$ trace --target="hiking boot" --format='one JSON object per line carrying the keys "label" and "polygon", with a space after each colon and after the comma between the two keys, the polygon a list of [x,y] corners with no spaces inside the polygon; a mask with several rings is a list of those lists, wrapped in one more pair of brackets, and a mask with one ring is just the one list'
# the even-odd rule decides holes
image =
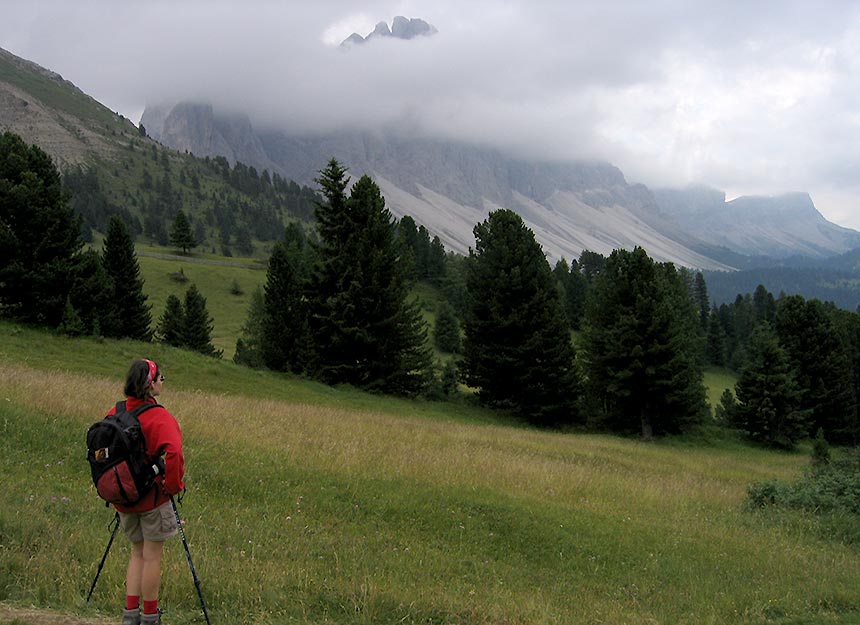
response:
{"label": "hiking boot", "polygon": [[140,625],[141,620],[139,607],[134,609],[127,609],[123,611],[123,616],[122,620],[121,625]]}
{"label": "hiking boot", "polygon": [[162,611],[159,609],[157,613],[153,614],[145,614],[141,615],[139,625],[161,625],[161,617]]}

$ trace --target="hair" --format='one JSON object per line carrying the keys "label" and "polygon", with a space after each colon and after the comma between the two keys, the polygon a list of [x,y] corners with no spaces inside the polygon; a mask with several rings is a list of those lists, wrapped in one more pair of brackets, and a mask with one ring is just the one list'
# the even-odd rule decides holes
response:
{"label": "hair", "polygon": [[149,396],[149,388],[152,381],[156,379],[159,374],[159,369],[157,364],[152,361],[144,359],[139,359],[134,361],[129,369],[126,379],[124,390],[126,396],[143,400]]}

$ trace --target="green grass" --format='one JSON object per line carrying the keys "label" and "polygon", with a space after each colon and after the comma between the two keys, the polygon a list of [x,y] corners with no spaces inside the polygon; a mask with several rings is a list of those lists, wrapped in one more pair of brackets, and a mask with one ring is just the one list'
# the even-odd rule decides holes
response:
{"label": "green grass", "polygon": [[[145,352],[162,362],[168,380],[162,401],[180,418],[186,443],[189,492],[181,513],[210,614],[214,623],[505,623],[530,624],[609,623],[860,624],[860,554],[857,549],[818,537],[812,516],[750,513],[744,507],[746,485],[756,480],[797,476],[808,458],[718,441],[706,447],[673,439],[653,444],[607,436],[545,432],[497,420],[495,415],[471,406],[390,399],[242,368],[165,347],[121,342],[64,339],[0,322],[0,451],[4,459],[3,487],[0,491],[0,602],[49,608],[83,616],[116,616],[121,601],[127,547],[123,539],[113,547],[90,607],[82,603],[107,541],[111,515],[94,496],[82,452],[84,429],[115,401],[129,360]],[[199,605],[181,545],[176,539],[167,546],[161,600],[173,625],[201,622]]]}
{"label": "green grass", "polygon": [[[157,324],[164,311],[167,298],[171,293],[183,301],[188,288],[193,282],[207,301],[207,309],[213,320],[212,342],[216,349],[224,349],[224,359],[232,359],[235,349],[236,340],[241,334],[241,328],[246,323],[252,292],[264,286],[266,279],[265,265],[247,260],[234,260],[218,257],[193,255],[189,257],[157,258],[143,254],[170,254],[169,250],[161,248],[159,252],[143,251],[137,256],[144,284],[144,291],[152,308],[153,326]],[[173,276],[182,272],[187,282],[178,282]],[[238,285],[241,293],[237,295],[231,292],[234,284]]]}
{"label": "green grass", "polygon": [[737,381],[738,377],[734,372],[726,369],[711,368],[705,371],[705,384],[707,391],[707,398],[712,410],[718,405],[722,394],[727,389],[731,389],[734,393],[734,387]]}

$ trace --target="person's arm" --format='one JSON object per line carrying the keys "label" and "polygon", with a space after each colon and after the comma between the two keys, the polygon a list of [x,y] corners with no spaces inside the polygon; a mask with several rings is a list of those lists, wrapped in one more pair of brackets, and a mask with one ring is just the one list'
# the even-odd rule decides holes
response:
{"label": "person's arm", "polygon": [[184,457],[182,447],[182,434],[178,423],[174,417],[165,410],[165,416],[159,429],[159,454],[163,456],[165,467],[164,471],[163,488],[169,495],[176,495],[184,489]]}

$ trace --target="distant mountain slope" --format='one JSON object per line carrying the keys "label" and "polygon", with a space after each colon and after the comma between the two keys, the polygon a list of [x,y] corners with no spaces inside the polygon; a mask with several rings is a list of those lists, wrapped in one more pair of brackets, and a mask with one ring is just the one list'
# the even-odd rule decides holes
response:
{"label": "distant mountain slope", "polygon": [[801,255],[821,258],[843,253],[860,246],[860,233],[828,222],[817,210],[807,193],[794,193],[771,197],[741,197],[725,202],[725,193],[704,187],[694,187],[682,190],[655,189],[654,195],[661,210],[677,221],[682,227],[695,236],[745,255],[783,258],[794,255]]}
{"label": "distant mountain slope", "polygon": [[0,130],[9,130],[27,138],[29,142],[37,144],[53,156],[60,165],[78,164],[95,155],[110,159],[115,155],[124,135],[137,136],[137,128],[128,120],[110,111],[57,74],[0,49]]}
{"label": "distant mountain slope", "polygon": [[409,214],[440,238],[447,248],[464,254],[474,242],[473,227],[495,208],[504,207],[516,210],[533,230],[550,258],[577,258],[585,248],[608,255],[615,248],[642,245],[656,259],[698,268],[731,269],[729,265],[695,250],[693,245],[707,246],[682,230],[678,225],[660,214],[651,192],[645,186],[629,184],[617,168],[604,162],[559,163],[533,162],[512,158],[490,149],[463,144],[405,137],[392,133],[343,133],[325,136],[300,137],[277,131],[256,131],[247,118],[217,116],[210,106],[179,104],[165,114],[165,108],[147,109],[141,122],[158,141],[199,154],[221,153],[229,158],[243,154],[257,169],[271,169],[300,183],[308,185],[332,156],[348,166],[353,179],[367,172],[379,183],[391,211],[399,216]]}
{"label": "distant mountain slope", "polygon": [[[168,229],[179,210],[183,210],[192,223],[197,249],[213,253],[267,256],[270,242],[282,237],[285,223],[310,219],[317,193],[275,176],[263,178],[245,166],[228,166],[224,159],[200,159],[157,143],[126,119],[111,111],[54,72],[0,50],[0,132],[9,130],[46,151],[57,163],[71,196],[71,204],[84,218],[83,236],[88,239],[94,231],[104,233],[110,217],[120,215],[139,242],[169,246]],[[234,145],[242,146],[235,137],[228,137]]]}

